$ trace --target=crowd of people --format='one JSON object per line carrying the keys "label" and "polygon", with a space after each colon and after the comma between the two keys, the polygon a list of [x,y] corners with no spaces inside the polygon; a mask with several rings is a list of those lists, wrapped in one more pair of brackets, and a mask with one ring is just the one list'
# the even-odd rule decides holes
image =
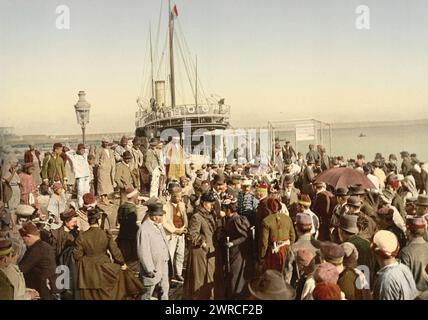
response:
{"label": "crowd of people", "polygon": [[[116,146],[105,137],[97,148],[88,148],[81,143],[73,151],[57,142],[44,156],[32,145],[25,154],[23,166],[13,155],[5,157],[1,165],[0,240],[0,299],[75,299],[92,300],[115,299],[169,299],[171,286],[182,289],[182,298],[192,300],[206,299],[353,300],[401,300],[428,299],[428,167],[406,151],[401,152],[401,165],[393,153],[386,160],[380,153],[370,162],[360,153],[355,160],[329,156],[323,146],[310,145],[307,154],[295,151],[288,140],[283,146],[276,142],[271,158],[267,162],[203,164],[192,163],[181,146],[179,136],[166,143],[157,138],[147,139],[123,137]],[[344,186],[335,186],[320,179],[325,171],[343,167],[352,168],[370,182],[370,188],[357,182]]]}

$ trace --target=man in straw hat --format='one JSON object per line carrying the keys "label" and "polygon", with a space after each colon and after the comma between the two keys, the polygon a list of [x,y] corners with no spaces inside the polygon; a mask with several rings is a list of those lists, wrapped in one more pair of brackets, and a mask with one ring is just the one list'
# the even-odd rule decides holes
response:
{"label": "man in straw hat", "polygon": [[114,192],[115,181],[114,183],[116,166],[115,162],[114,153],[109,147],[110,140],[106,136],[102,140],[101,148],[97,148],[95,155],[95,164],[97,180],[96,187],[97,193],[100,197],[100,201],[107,205],[110,204],[108,196]]}
{"label": "man in straw hat", "polygon": [[143,296],[143,299],[150,300],[157,285],[161,288],[159,295],[161,300],[168,300],[169,296],[169,265],[170,257],[167,239],[164,231],[163,222],[165,212],[162,203],[155,201],[147,205],[148,209],[145,217],[137,233],[137,250],[142,272],[142,277],[146,292]]}
{"label": "man in straw hat", "polygon": [[376,280],[374,284],[373,292],[375,300],[413,300],[419,295],[413,275],[408,267],[397,260],[396,257],[399,250],[399,246],[397,238],[391,231],[381,230],[374,235],[372,242],[372,249],[380,268],[376,275]]}
{"label": "man in straw hat", "polygon": [[422,217],[408,217],[407,222],[407,233],[409,241],[406,247],[401,249],[398,256],[401,262],[409,267],[414,277],[418,291],[424,291],[428,290],[428,285],[424,275],[424,270],[428,263],[428,243],[423,238],[426,227],[426,223]]}

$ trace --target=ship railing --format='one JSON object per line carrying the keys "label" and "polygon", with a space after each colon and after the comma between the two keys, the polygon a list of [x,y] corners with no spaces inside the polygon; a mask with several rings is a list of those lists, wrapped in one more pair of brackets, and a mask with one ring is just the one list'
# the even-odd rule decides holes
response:
{"label": "ship railing", "polygon": [[185,117],[199,118],[204,117],[211,117],[216,118],[220,116],[227,118],[229,118],[230,112],[230,106],[226,105],[213,104],[211,105],[179,105],[174,108],[168,107],[164,107],[156,111],[146,112],[148,111],[138,111],[136,114],[136,122],[139,123],[149,124],[149,123],[161,120],[172,120]]}

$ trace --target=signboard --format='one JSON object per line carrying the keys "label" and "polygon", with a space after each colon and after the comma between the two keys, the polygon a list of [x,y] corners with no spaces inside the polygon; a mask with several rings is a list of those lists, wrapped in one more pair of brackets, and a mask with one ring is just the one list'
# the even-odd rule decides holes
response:
{"label": "signboard", "polygon": [[315,140],[315,130],[314,125],[309,124],[309,125],[296,126],[296,141],[311,141]]}

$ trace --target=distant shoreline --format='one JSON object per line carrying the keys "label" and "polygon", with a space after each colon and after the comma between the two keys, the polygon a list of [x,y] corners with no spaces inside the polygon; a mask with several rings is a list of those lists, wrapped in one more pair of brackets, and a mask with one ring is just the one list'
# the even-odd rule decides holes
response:
{"label": "distant shoreline", "polygon": [[[330,123],[332,130],[339,129],[375,128],[402,126],[407,126],[428,125],[428,119],[422,119],[418,120],[384,121],[346,122],[342,122]],[[76,134],[44,135],[43,134],[25,135],[13,135],[4,137],[5,143],[12,144],[16,144],[32,142],[36,143],[49,143],[53,141],[74,142],[81,140],[81,133]],[[120,139],[122,135],[133,136],[135,132],[111,132],[109,133],[90,133],[86,135],[88,141],[93,140],[100,140],[103,136],[107,136],[112,139]],[[267,124],[263,126],[232,126],[232,129],[237,129],[242,128],[246,129],[251,128],[268,128]]]}

